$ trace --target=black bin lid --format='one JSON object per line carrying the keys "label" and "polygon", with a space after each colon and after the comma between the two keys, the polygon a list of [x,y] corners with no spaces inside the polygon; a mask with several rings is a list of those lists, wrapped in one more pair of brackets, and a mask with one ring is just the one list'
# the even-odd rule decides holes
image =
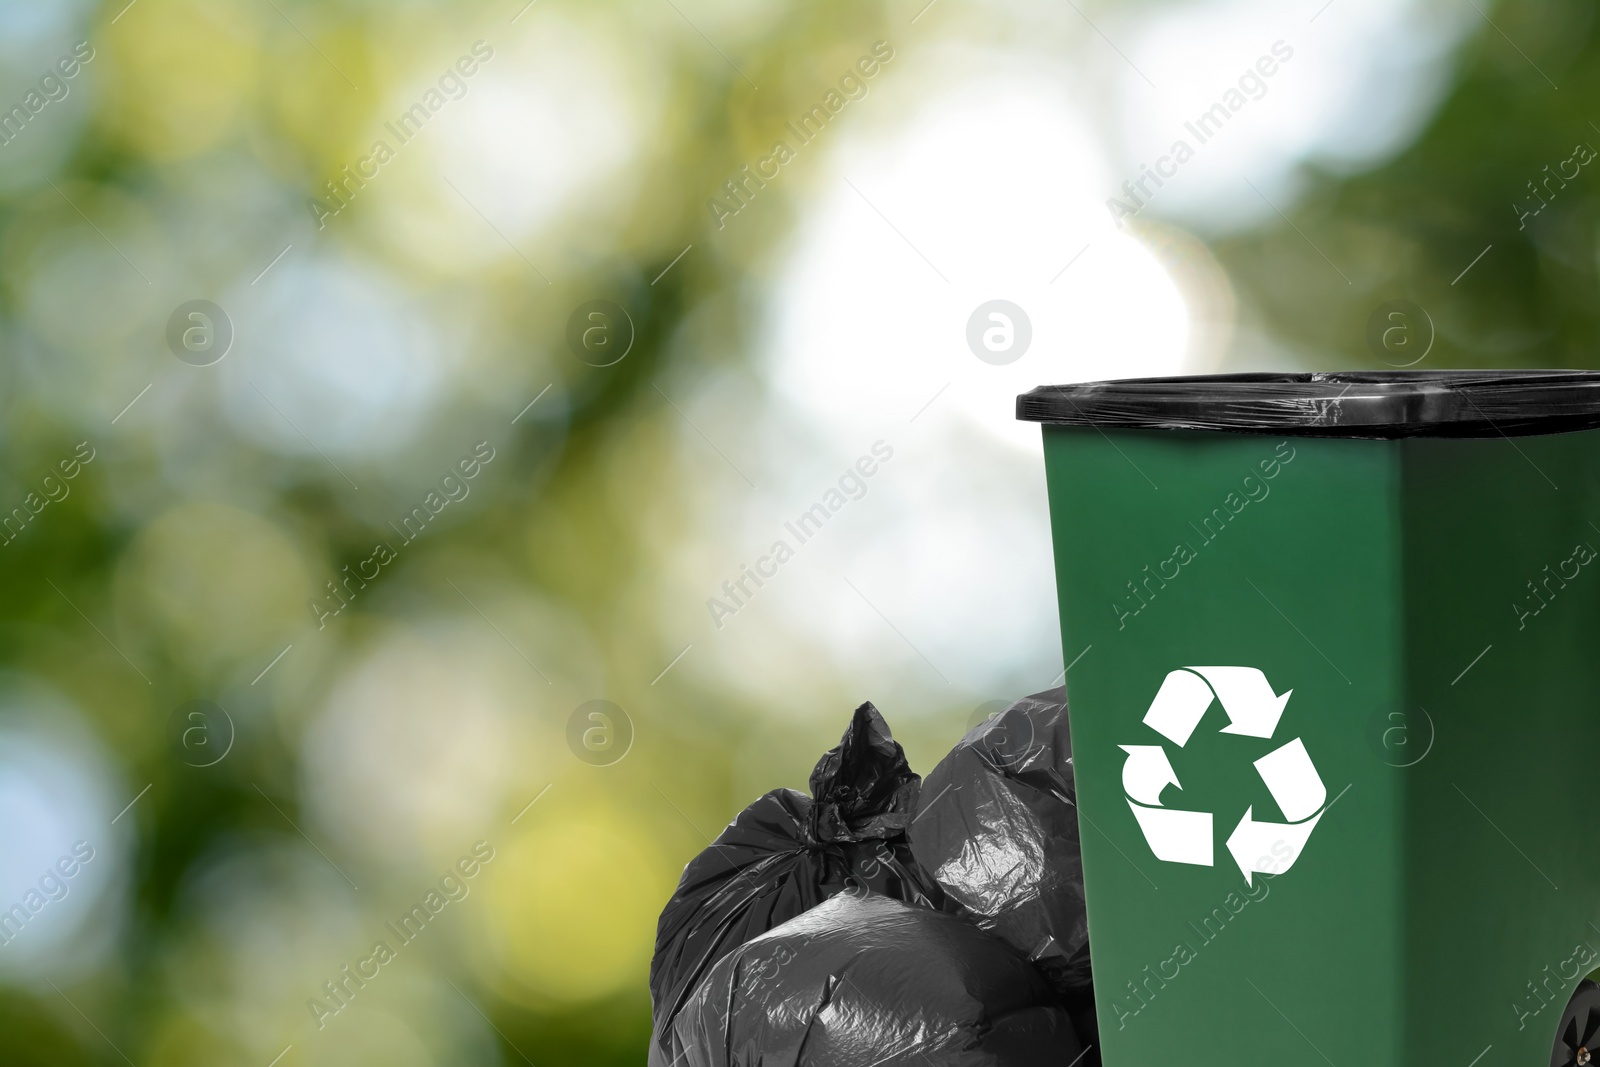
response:
{"label": "black bin lid", "polygon": [[1417,437],[1475,438],[1559,433],[1600,427],[1600,372],[1561,370],[1414,371],[1413,370],[1302,373],[1252,373],[1132,379],[1039,387],[1016,398],[1016,417],[1023,421],[1102,428],[1204,430],[1289,436],[1389,439]]}

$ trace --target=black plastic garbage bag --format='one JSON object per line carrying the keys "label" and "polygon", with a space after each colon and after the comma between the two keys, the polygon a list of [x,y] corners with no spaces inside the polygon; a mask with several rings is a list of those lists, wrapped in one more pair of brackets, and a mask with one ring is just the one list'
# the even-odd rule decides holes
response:
{"label": "black plastic garbage bag", "polygon": [[852,891],[836,897],[739,948],[716,964],[690,999],[669,1035],[671,1052],[680,1067],[1069,1067],[1082,1050],[1070,1021],[1038,971],[1007,945],[956,916]]}
{"label": "black plastic garbage bag", "polygon": [[809,779],[813,797],[785,788],[765,794],[741,813],[708,848],[687,865],[677,889],[660,916],[650,980],[655,1025],[649,1058],[650,1067],[666,1067],[663,1048],[670,1025],[699,982],[720,958],[747,942],[852,886],[932,908],[942,904],[941,890],[913,860],[904,834],[915,812],[920,778],[910,770],[902,749],[871,702],[857,708],[839,746],[822,756]]}
{"label": "black plastic garbage bag", "polygon": [[1021,699],[970,731],[926,778],[910,835],[914,856],[945,891],[956,912],[999,937],[1036,964],[1072,1012],[1087,1043],[1095,1040],[1083,871],[1064,686]]}

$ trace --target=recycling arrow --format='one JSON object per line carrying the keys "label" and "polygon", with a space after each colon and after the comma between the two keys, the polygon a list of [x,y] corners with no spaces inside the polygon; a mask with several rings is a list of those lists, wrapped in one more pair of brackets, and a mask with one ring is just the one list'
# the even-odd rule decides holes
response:
{"label": "recycling arrow", "polygon": [[[1274,736],[1293,690],[1278,695],[1260,669],[1234,666],[1193,666],[1168,672],[1142,722],[1180,748],[1184,747],[1215,699],[1229,720],[1220,733],[1267,739]],[[1227,838],[1226,845],[1249,885],[1255,873],[1280,873],[1292,867],[1325,810],[1327,791],[1300,737],[1293,739],[1252,763],[1287,822],[1255,821],[1252,804]],[[1122,778],[1129,806],[1154,855],[1162,861],[1210,866],[1214,865],[1213,813],[1165,808],[1160,798],[1167,786],[1182,787],[1163,745],[1119,745],[1127,755]]]}
{"label": "recycling arrow", "polygon": [[1253,820],[1253,806],[1249,808],[1227,841],[1227,846],[1249,884],[1253,884],[1253,873],[1280,873],[1292,867],[1321,816],[1321,810],[1327,797],[1326,790],[1300,739],[1296,738],[1273,752],[1255,761],[1254,766],[1289,823],[1257,822]]}
{"label": "recycling arrow", "polygon": [[1220,732],[1264,738],[1272,737],[1289,699],[1292,689],[1278,697],[1260,669],[1236,667],[1194,667],[1193,671],[1205,678],[1215,693],[1230,721]]}
{"label": "recycling arrow", "polygon": [[1253,821],[1253,806],[1247,808],[1244,816],[1229,837],[1226,845],[1249,885],[1253,885],[1253,873],[1278,874],[1292,867],[1321,816],[1321,812],[1302,823],[1270,823]]}
{"label": "recycling arrow", "polygon": [[1181,787],[1179,780],[1162,746],[1125,746],[1118,746],[1130,756],[1124,766],[1122,777],[1124,788],[1129,797],[1146,805],[1159,806],[1161,793],[1167,784]]}
{"label": "recycling arrow", "polygon": [[1162,861],[1204,866],[1213,866],[1213,817],[1211,813],[1141,806],[1129,800],[1130,806],[1154,854]]}
{"label": "recycling arrow", "polygon": [[1175,670],[1166,676],[1143,721],[1149,726],[1181,748],[1185,745],[1213,700],[1213,692],[1205,680],[1197,674],[1186,670]]}
{"label": "recycling arrow", "polygon": [[1178,746],[1183,748],[1215,698],[1220,701],[1231,723],[1220,732],[1266,738],[1271,738],[1293,690],[1277,696],[1260,669],[1240,667],[1193,667],[1168,673],[1143,721]]}
{"label": "recycling arrow", "polygon": [[1326,799],[1326,790],[1301,740],[1296,738],[1273,752],[1257,760],[1253,764],[1286,818],[1292,822],[1299,822],[1321,809]]}

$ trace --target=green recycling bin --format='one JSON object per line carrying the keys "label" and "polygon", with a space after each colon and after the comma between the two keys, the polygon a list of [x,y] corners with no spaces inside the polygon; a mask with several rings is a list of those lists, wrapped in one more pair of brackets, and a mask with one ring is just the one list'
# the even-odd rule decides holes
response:
{"label": "green recycling bin", "polygon": [[1262,1067],[1292,1063],[1360,1067],[1537,1067],[1587,1063],[1600,1014],[1563,1020],[1569,1000],[1600,957],[1600,566],[1600,375],[1584,372],[1408,372],[1248,374],[1046,386],[1017,398],[1018,418],[1042,423],[1101,1048],[1106,1067]]}

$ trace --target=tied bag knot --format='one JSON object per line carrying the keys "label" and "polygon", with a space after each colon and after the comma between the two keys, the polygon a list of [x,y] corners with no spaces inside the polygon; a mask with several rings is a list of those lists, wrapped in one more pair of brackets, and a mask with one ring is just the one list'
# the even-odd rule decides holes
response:
{"label": "tied bag knot", "polygon": [[817,845],[903,839],[915,814],[920,788],[920,777],[910,770],[901,745],[893,739],[885,720],[871,702],[862,703],[856,710],[839,746],[827,752],[818,762],[809,779],[813,800],[807,828],[809,838]]}

